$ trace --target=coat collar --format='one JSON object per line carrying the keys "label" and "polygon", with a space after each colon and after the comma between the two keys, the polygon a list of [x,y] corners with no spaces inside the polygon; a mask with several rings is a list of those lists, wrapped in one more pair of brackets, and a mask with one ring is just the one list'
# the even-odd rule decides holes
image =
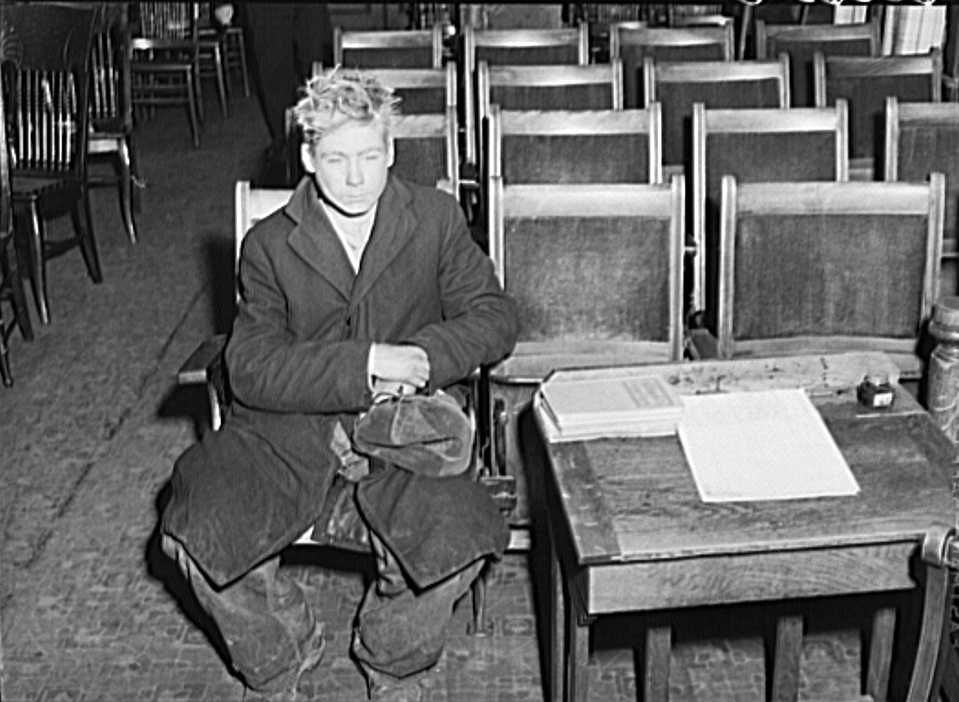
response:
{"label": "coat collar", "polygon": [[284,210],[296,225],[288,236],[288,243],[300,257],[327,279],[344,298],[356,301],[365,295],[390,263],[408,243],[416,229],[416,219],[411,209],[412,193],[404,183],[390,176],[386,188],[380,198],[372,232],[362,258],[359,273],[355,275],[344,250],[319,201],[314,181],[308,175],[299,183]]}

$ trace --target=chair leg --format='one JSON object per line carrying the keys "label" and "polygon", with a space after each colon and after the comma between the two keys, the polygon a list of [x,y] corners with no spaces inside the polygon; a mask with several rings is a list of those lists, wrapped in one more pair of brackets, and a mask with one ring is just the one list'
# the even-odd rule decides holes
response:
{"label": "chair leg", "polygon": [[2,314],[2,310],[0,310],[0,381],[4,386],[9,387],[13,385],[13,380],[9,360],[8,347],[5,340],[6,334]]}
{"label": "chair leg", "polygon": [[32,201],[29,205],[29,230],[26,235],[27,239],[23,247],[25,251],[31,284],[40,320],[43,325],[49,324],[50,320],[45,269],[45,261],[43,249],[44,235],[44,223],[39,213],[36,201]]}
{"label": "chair leg", "polygon": [[6,251],[1,251],[0,256],[0,262],[4,279],[9,281],[11,299],[14,315],[14,321],[20,330],[22,338],[26,341],[32,341],[34,336],[27,306],[21,273],[21,268],[17,251],[13,251],[13,256],[8,257]]}
{"label": "chair leg", "polygon": [[188,94],[187,107],[191,130],[194,148],[200,148],[199,124],[198,103],[198,96],[195,87],[195,82],[192,73],[187,73],[187,90]]}
{"label": "chair leg", "polygon": [[471,624],[471,633],[475,636],[486,636],[486,593],[487,585],[486,581],[489,567],[488,563],[473,582],[471,587],[472,591],[472,600],[473,618]]}
{"label": "chair leg", "polygon": [[219,42],[213,44],[213,59],[220,107],[222,116],[225,118],[229,116],[226,85],[224,71],[224,67],[221,48]]}
{"label": "chair leg", "polygon": [[125,137],[126,149],[129,158],[132,187],[131,200],[133,214],[139,214],[141,211],[141,190],[146,187],[146,182],[140,177],[137,164],[133,131],[127,133]]}
{"label": "chair leg", "polygon": [[131,171],[131,161],[129,149],[125,139],[119,139],[117,155],[119,167],[118,190],[121,212],[131,245],[137,243],[137,235],[133,215],[132,193],[134,186],[133,177]]}
{"label": "chair leg", "polygon": [[238,47],[238,54],[241,72],[243,88],[245,97],[251,97],[250,87],[246,57],[245,40],[241,31],[236,36]]}
{"label": "chair leg", "polygon": [[88,188],[84,187],[71,213],[81,252],[90,277],[94,283],[102,283],[102,274],[92,222]]}
{"label": "chair leg", "polygon": [[199,122],[203,122],[205,118],[202,85],[200,64],[199,59],[199,54],[194,61],[191,76],[193,87],[192,91],[195,98],[197,118]]}

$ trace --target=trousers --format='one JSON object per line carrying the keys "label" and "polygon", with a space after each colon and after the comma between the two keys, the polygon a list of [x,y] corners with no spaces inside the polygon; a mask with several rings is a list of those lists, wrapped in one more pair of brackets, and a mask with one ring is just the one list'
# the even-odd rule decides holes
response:
{"label": "trousers", "polygon": [[[303,589],[280,564],[279,555],[270,558],[222,588],[215,587],[181,543],[165,533],[161,541],[164,552],[174,560],[189,583],[200,605],[215,623],[226,645],[233,667],[249,688],[258,691],[275,691],[295,687],[298,678],[316,652],[317,616]],[[438,661],[444,647],[455,603],[464,595],[481,570],[485,559],[476,560],[460,571],[428,588],[418,591],[411,589],[394,556],[380,540],[371,533],[371,541],[377,565],[377,577],[368,587],[360,607],[351,648],[361,667],[374,669],[391,677],[401,678],[426,670]]]}

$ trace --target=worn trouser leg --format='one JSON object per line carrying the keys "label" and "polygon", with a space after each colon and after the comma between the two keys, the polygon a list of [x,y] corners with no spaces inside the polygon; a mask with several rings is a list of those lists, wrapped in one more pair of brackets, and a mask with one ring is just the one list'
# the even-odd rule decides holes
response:
{"label": "worn trouser leg", "polygon": [[442,652],[455,602],[465,593],[482,568],[483,560],[477,560],[452,576],[424,590],[415,592],[407,585],[397,562],[380,540],[371,532],[371,541],[377,557],[378,579],[369,588],[360,609],[358,623],[354,632],[353,651],[362,664],[397,678],[405,677],[424,670],[436,663]]}
{"label": "worn trouser leg", "polygon": [[162,548],[177,564],[191,585],[200,604],[215,621],[228,648],[233,665],[251,689],[266,691],[293,689],[299,673],[317,662],[322,651],[322,636],[303,591],[290,575],[279,568],[279,557],[273,557],[222,589],[215,588],[179,541],[163,534]]}

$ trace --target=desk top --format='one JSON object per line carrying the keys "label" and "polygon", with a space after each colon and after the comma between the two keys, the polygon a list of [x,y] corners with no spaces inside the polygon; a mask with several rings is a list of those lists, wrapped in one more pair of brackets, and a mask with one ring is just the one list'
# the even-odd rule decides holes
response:
{"label": "desk top", "polygon": [[919,404],[898,384],[895,403],[890,410],[867,410],[856,402],[855,387],[865,373],[886,372],[896,381],[895,365],[883,354],[841,354],[835,355],[691,363],[580,371],[589,375],[663,372],[682,394],[790,387],[806,388],[860,485],[861,493],[854,496],[754,502],[702,503],[677,437],[611,438],[565,443],[547,442],[547,451],[577,559],[581,565],[666,560],[709,555],[756,553],[852,545],[919,541],[932,524],[954,524],[955,508],[952,496],[953,447]]}

